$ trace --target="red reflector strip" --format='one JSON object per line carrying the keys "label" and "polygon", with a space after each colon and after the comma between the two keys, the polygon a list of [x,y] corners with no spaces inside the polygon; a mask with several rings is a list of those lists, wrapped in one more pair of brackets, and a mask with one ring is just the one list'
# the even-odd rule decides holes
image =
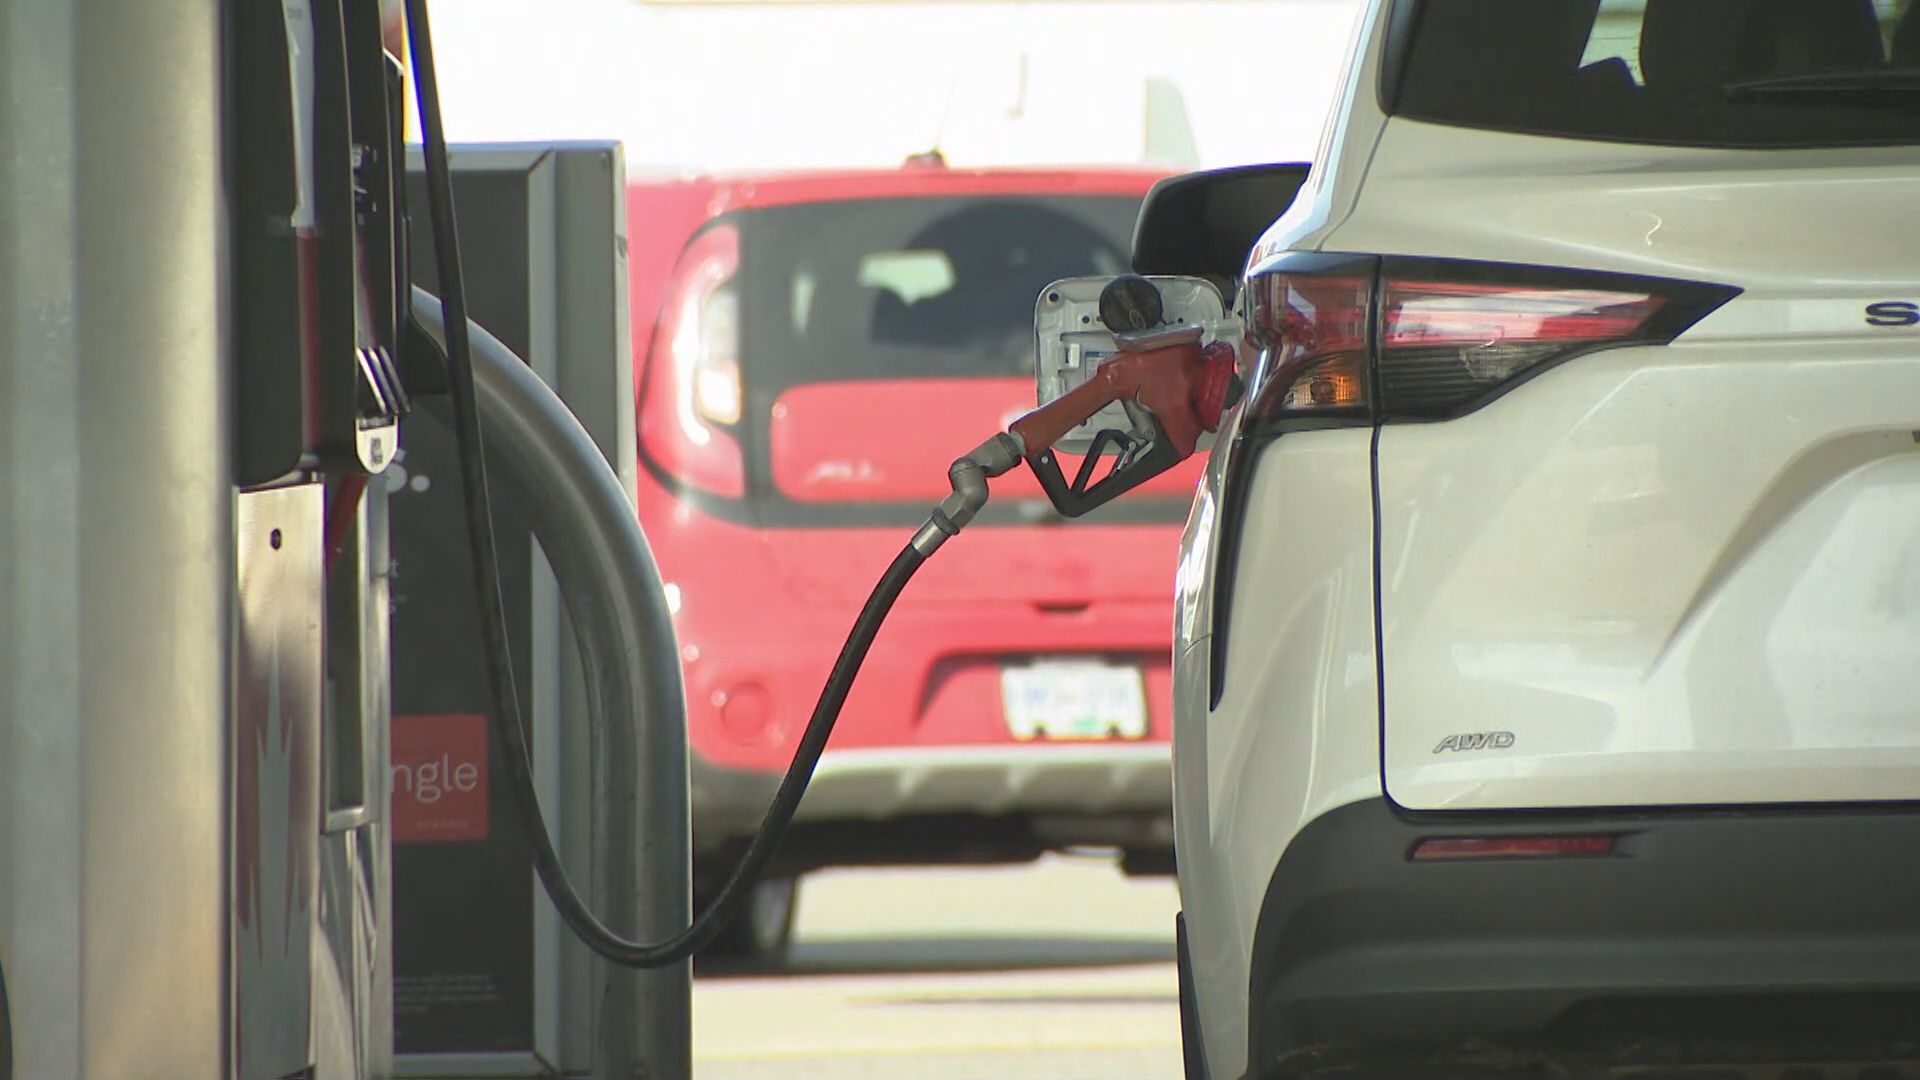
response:
{"label": "red reflector strip", "polygon": [[1537,858],[1603,856],[1612,854],[1617,838],[1613,833],[1551,836],[1426,838],[1416,843],[1409,856],[1414,861],[1441,861],[1502,858]]}

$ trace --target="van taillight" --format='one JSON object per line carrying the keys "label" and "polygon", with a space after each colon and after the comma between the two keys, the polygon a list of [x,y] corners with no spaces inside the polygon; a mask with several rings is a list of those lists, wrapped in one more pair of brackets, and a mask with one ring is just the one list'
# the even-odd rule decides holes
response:
{"label": "van taillight", "polygon": [[1278,420],[1304,416],[1369,416],[1380,419],[1445,419],[1469,412],[1554,363],[1594,350],[1626,345],[1666,343],[1735,294],[1738,289],[1659,278],[1450,260],[1308,254],[1285,256],[1272,269],[1248,277],[1251,335],[1269,356],[1251,405],[1250,419]]}
{"label": "van taillight", "polygon": [[644,452],[654,464],[682,482],[713,494],[736,497],[744,493],[744,461],[733,428],[743,417],[743,396],[739,362],[740,340],[739,300],[735,286],[740,260],[739,233],[732,225],[720,223],[699,234],[683,252],[667,290],[649,356],[640,404],[638,435]]}

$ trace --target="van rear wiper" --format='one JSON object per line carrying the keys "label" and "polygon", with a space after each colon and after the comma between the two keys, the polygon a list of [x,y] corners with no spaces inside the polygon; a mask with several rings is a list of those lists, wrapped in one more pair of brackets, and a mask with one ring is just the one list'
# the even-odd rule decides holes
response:
{"label": "van rear wiper", "polygon": [[1826,72],[1767,78],[1731,83],[1723,87],[1727,101],[1737,103],[1807,104],[1870,108],[1920,109],[1920,68],[1907,67],[1893,68],[1876,67],[1849,71]]}

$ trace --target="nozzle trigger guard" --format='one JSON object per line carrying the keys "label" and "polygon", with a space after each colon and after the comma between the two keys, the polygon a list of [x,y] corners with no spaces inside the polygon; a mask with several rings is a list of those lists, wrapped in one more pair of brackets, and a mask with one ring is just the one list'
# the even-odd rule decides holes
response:
{"label": "nozzle trigger guard", "polygon": [[[1026,460],[1057,513],[1070,518],[1078,517],[1131,490],[1174,465],[1181,459],[1157,417],[1148,414],[1148,422],[1153,430],[1152,439],[1141,440],[1115,429],[1102,430],[1096,437],[1072,482],[1067,481],[1052,447]],[[1119,446],[1120,452],[1111,469],[1097,481],[1093,479],[1103,452],[1110,445]]]}

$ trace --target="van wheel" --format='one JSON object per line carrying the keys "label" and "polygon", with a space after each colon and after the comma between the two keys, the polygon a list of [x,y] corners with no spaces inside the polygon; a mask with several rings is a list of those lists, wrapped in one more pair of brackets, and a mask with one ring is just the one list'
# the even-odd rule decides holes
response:
{"label": "van wheel", "polygon": [[[776,970],[785,963],[791,942],[796,910],[797,878],[790,877],[762,877],[750,887],[745,905],[735,919],[701,952],[699,959],[727,969]],[[709,896],[697,899],[696,910],[704,908]]]}

